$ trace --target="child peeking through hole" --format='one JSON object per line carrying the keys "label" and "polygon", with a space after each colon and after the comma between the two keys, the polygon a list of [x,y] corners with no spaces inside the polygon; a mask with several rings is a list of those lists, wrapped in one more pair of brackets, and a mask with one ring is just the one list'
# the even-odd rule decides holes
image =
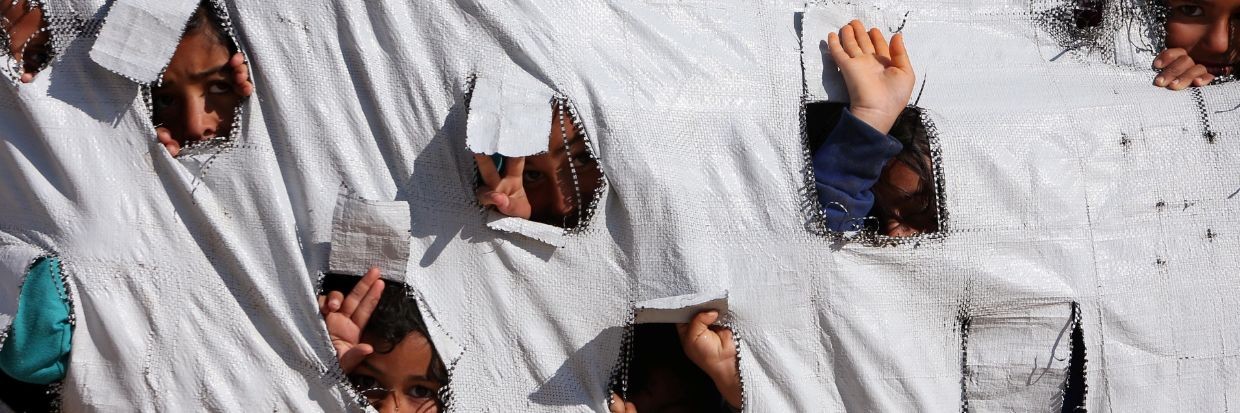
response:
{"label": "child peeking through hole", "polygon": [[329,275],[324,279],[324,290],[327,294],[319,297],[320,310],[343,371],[362,396],[381,413],[400,411],[404,412],[435,413],[443,408],[438,390],[449,381],[446,367],[436,352],[416,302],[408,294],[406,284],[381,280],[378,268],[371,268],[360,280],[353,276]]}
{"label": "child peeking through hole", "polygon": [[688,324],[640,324],[635,327],[631,357],[628,367],[627,398],[622,398],[618,390],[611,395],[610,413],[715,413],[740,411],[742,407],[742,389],[738,363],[738,352],[730,328],[713,325],[720,317],[719,311],[708,311],[697,314]]}
{"label": "child peeking through hole", "polygon": [[195,142],[230,136],[237,107],[254,91],[244,58],[222,27],[220,19],[209,4],[204,2],[199,7],[191,19],[161,79],[151,90],[153,110],[152,117],[159,142],[164,145],[172,156],[177,156],[183,148]]}
{"label": "child peeking through hole", "polygon": [[1165,48],[1154,60],[1153,67],[1160,72],[1153,81],[1156,86],[1174,90],[1181,90],[1191,86],[1203,86],[1210,83],[1217,77],[1235,75],[1240,59],[1236,44],[1240,39],[1236,26],[1240,17],[1240,0],[1153,0],[1166,2]]}
{"label": "child peeking through hole", "polygon": [[[869,216],[877,220],[879,233],[890,236],[907,236],[937,231],[937,206],[928,138],[918,110],[907,107],[916,78],[901,34],[894,34],[889,45],[877,28],[868,31],[860,21],[854,20],[828,36],[829,54],[841,71],[849,94],[850,102],[819,147],[814,149],[812,161],[818,196],[829,230],[850,231],[864,228]],[[807,124],[816,123],[820,119],[807,119]],[[892,137],[889,133],[901,136],[905,142]]]}
{"label": "child peeking through hole", "polygon": [[576,228],[585,222],[588,206],[593,204],[596,194],[602,183],[603,174],[597,162],[589,152],[585,138],[564,106],[563,100],[553,103],[548,151],[537,155],[524,157],[506,157],[475,154],[480,181],[476,193],[480,205],[492,207],[501,214],[568,229]]}
{"label": "child peeking through hole", "polygon": [[3,38],[7,40],[7,49],[15,67],[19,70],[21,82],[26,83],[32,82],[36,73],[50,60],[50,34],[46,29],[47,25],[44,19],[42,8],[38,5],[28,0],[2,0],[0,4],[0,13],[4,19],[0,22]]}

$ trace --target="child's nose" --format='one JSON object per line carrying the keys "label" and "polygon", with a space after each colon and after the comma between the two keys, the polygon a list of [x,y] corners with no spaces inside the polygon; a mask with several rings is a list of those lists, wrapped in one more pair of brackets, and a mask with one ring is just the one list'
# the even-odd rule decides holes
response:
{"label": "child's nose", "polygon": [[186,139],[189,141],[197,141],[210,139],[215,137],[219,126],[219,116],[215,113],[206,111],[205,99],[191,99],[190,103],[186,105]]}
{"label": "child's nose", "polygon": [[1199,44],[1199,48],[1203,51],[1213,54],[1221,55],[1227,53],[1231,50],[1231,46],[1233,33],[1233,24],[1229,15],[1228,18],[1220,19],[1210,25],[1207,32]]}

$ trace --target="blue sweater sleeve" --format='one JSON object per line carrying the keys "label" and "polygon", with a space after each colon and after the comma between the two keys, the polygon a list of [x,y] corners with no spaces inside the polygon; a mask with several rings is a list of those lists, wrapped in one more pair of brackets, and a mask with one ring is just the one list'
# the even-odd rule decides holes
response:
{"label": "blue sweater sleeve", "polygon": [[36,261],[29,271],[22,286],[18,302],[18,308],[0,352],[0,369],[16,380],[37,384],[49,384],[63,379],[66,373],[72,333],[69,304],[64,300],[67,296],[61,274],[59,258],[45,257]]}
{"label": "blue sweater sleeve", "polygon": [[819,202],[824,211],[829,229],[836,231],[858,230],[859,219],[865,217],[873,206],[874,198],[871,188],[876,184],[886,163],[902,149],[900,142],[854,117],[848,110],[844,110],[839,120],[822,145],[813,155],[812,162]]}

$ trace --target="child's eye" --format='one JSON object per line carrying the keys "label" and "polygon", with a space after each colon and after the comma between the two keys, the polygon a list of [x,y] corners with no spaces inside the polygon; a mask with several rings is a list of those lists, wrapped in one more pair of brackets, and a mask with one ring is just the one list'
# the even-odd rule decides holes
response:
{"label": "child's eye", "polygon": [[208,92],[212,94],[221,94],[230,92],[232,89],[232,85],[226,82],[221,81],[217,81],[212,83],[209,87]]}
{"label": "child's eye", "polygon": [[523,177],[524,181],[529,182],[536,182],[543,179],[544,174],[538,171],[527,170],[523,173]]}
{"label": "child's eye", "polygon": [[1199,17],[1204,15],[1204,10],[1202,7],[1194,5],[1182,5],[1175,8],[1176,13],[1183,16],[1188,17]]}
{"label": "child's eye", "polygon": [[155,95],[152,99],[152,104],[155,111],[160,111],[173,105],[174,101],[173,97],[168,95]]}
{"label": "child's eye", "polygon": [[407,395],[416,399],[424,399],[431,398],[435,395],[435,390],[428,387],[420,385],[416,385],[407,389],[406,393]]}

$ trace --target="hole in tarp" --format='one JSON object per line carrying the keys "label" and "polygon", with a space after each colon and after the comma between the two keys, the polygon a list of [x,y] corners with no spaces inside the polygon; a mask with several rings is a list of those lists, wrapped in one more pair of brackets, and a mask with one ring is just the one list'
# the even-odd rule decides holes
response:
{"label": "hole in tarp", "polygon": [[[1195,85],[1216,84],[1234,80],[1236,71],[1240,66],[1240,54],[1236,45],[1240,38],[1240,34],[1235,27],[1235,10],[1193,0],[1060,0],[1049,2],[1031,2],[1031,6],[1053,2],[1054,6],[1034,14],[1035,21],[1039,22],[1065,51],[1079,50],[1086,54],[1098,55],[1111,62],[1128,53],[1118,53],[1116,47],[1129,47],[1136,52],[1148,53],[1173,61],[1185,55],[1190,63],[1170,69],[1171,62],[1166,62],[1168,69],[1155,69],[1157,76],[1167,75],[1166,83],[1154,85],[1179,90]],[[1198,83],[1193,83],[1198,74],[1213,74],[1213,79],[1202,77]],[[1182,78],[1190,70],[1197,70],[1196,74]],[[1172,85],[1170,80],[1180,78],[1181,82]],[[1217,33],[1230,33],[1224,37]]]}
{"label": "hole in tarp", "polygon": [[1073,327],[1070,337],[1070,355],[1067,380],[1064,385],[1064,396],[1062,413],[1083,413],[1087,411],[1085,406],[1087,390],[1086,371],[1086,351],[1079,304],[1074,302],[1072,308],[1074,320]]}
{"label": "hole in tarp", "polygon": [[157,137],[173,156],[177,156],[185,149],[201,142],[230,140],[237,125],[243,103],[253,90],[247,65],[232,34],[225,9],[220,5],[204,1],[189,20],[187,27],[169,63],[158,81],[149,86],[148,102]]}
{"label": "hole in tarp", "polygon": [[[805,105],[805,131],[816,188],[814,192],[824,233],[851,231],[859,231],[877,244],[890,244],[901,238],[937,233],[943,229],[946,216],[943,199],[943,177],[936,133],[924,110],[914,106],[907,107],[898,118],[888,135],[900,143],[901,149],[890,158],[875,154],[867,158],[831,155],[849,153],[833,146],[832,138],[847,142],[847,137],[832,133],[838,128],[849,128],[840,124],[847,103],[812,102]],[[849,205],[867,205],[864,199],[873,199],[867,210],[854,206],[851,211]],[[863,171],[880,171],[875,182],[869,172]]]}
{"label": "hole in tarp", "polygon": [[5,46],[5,53],[9,59],[9,70],[21,81],[27,83],[52,60],[51,33],[42,5],[37,2],[28,0],[5,0],[0,2],[0,38]]}
{"label": "hole in tarp", "polygon": [[475,191],[479,203],[504,215],[520,218],[561,228],[571,233],[582,232],[592,216],[605,189],[605,179],[598,160],[589,144],[587,134],[568,99],[558,98],[551,103],[552,112],[547,151],[531,156],[509,157],[499,154],[490,155],[474,154],[477,171]]}
{"label": "hole in tarp", "polygon": [[16,380],[0,369],[0,411],[5,406],[18,413],[33,413],[55,411],[57,406],[57,396],[56,385],[44,385],[28,383]]}
{"label": "hole in tarp", "polygon": [[[733,406],[725,396],[721,389],[731,394],[737,404],[743,403],[743,391],[739,373],[738,353],[736,339],[724,344],[724,354],[729,354],[726,350],[731,349],[731,364],[738,367],[734,380],[722,379],[716,380],[686,354],[686,348],[675,324],[665,323],[650,323],[631,326],[622,350],[622,359],[613,373],[611,389],[612,402],[631,403],[637,412],[691,412],[714,413],[740,410],[741,406]],[[715,334],[724,330],[731,331],[729,327],[712,326],[707,334]],[[612,411],[628,411],[613,406]]]}
{"label": "hole in tarp", "polygon": [[[360,325],[342,312],[335,312],[323,317],[334,343],[339,338],[346,342],[355,340],[373,347],[374,352],[366,356],[364,362],[342,376],[360,397],[359,402],[368,403],[378,409],[394,406],[415,407],[410,411],[430,411],[432,407],[445,412],[450,403],[450,371],[440,357],[431,341],[426,322],[408,285],[395,281],[384,280],[385,285],[378,302],[367,321]],[[348,310],[348,296],[358,285],[361,277],[337,274],[325,274],[321,284],[321,293],[325,295],[338,291],[347,298],[341,310]]]}

